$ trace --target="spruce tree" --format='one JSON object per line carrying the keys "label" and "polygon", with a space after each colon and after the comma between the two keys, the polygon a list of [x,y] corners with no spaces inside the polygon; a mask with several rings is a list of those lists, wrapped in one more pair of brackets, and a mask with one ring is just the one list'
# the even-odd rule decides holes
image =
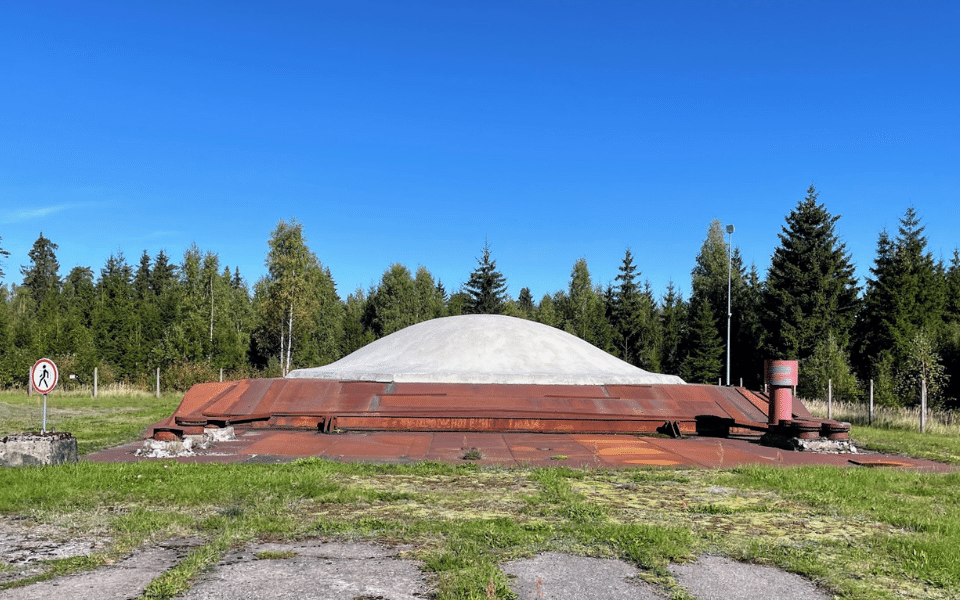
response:
{"label": "spruce tree", "polygon": [[715,328],[720,336],[724,357],[727,351],[728,289],[730,296],[730,338],[731,364],[731,385],[741,376],[749,382],[751,378],[761,366],[749,363],[759,345],[758,330],[752,322],[756,313],[755,288],[749,288],[739,249],[730,248],[724,238],[724,228],[719,220],[714,220],[709,224],[707,236],[702,245],[692,272],[692,291],[688,316],[691,320],[687,329],[688,334],[694,331],[693,319],[698,317],[696,311],[702,310],[700,304],[707,302],[713,315]]}
{"label": "spruce tree", "polygon": [[660,326],[662,333],[662,339],[659,359],[662,372],[667,374],[680,375],[683,362],[683,345],[687,335],[687,306],[682,297],[676,290],[674,284],[670,281],[660,307]]}
{"label": "spruce tree", "polygon": [[692,307],[692,315],[688,340],[688,351],[681,370],[682,376],[688,383],[699,383],[712,384],[718,381],[723,369],[724,346],[717,329],[712,308],[708,299],[703,299]]}
{"label": "spruce tree", "polygon": [[42,231],[28,254],[31,264],[21,268],[21,272],[24,276],[23,287],[29,290],[38,311],[45,305],[48,295],[55,295],[59,292],[60,280],[58,273],[59,265],[55,252],[59,246],[43,236]]}
{"label": "spruce tree", "polygon": [[482,257],[478,260],[478,267],[472,272],[469,280],[464,286],[464,291],[468,294],[469,298],[464,310],[465,314],[502,314],[507,297],[506,290],[506,279],[496,268],[496,261],[491,259],[489,243],[485,243]]}
{"label": "spruce tree", "polygon": [[611,298],[609,303],[611,308],[609,316],[615,335],[617,353],[621,359],[636,366],[640,366],[640,357],[642,352],[641,341],[649,332],[645,331],[649,326],[648,319],[650,315],[649,299],[642,294],[635,281],[638,275],[631,251],[627,249],[615,280],[617,282],[616,287],[610,290]]}
{"label": "spruce tree", "polygon": [[841,350],[848,346],[858,307],[858,289],[850,256],[834,231],[840,217],[831,215],[822,203],[818,203],[818,194],[812,184],[807,191],[807,195],[788,216],[779,236],[780,244],[774,251],[762,297],[762,320],[766,337],[766,348],[771,358],[802,360],[812,355],[819,344],[832,337]]}
{"label": "spruce tree", "polygon": [[370,296],[367,306],[366,323],[378,338],[384,337],[418,322],[418,300],[415,282],[407,267],[399,263],[395,263],[383,273],[380,283]]}
{"label": "spruce tree", "polygon": [[63,328],[60,293],[61,281],[58,273],[59,265],[55,252],[59,247],[41,233],[29,252],[30,265],[21,267],[21,272],[24,276],[23,289],[28,290],[33,302],[32,314],[35,320],[32,336],[31,352],[38,355],[61,354],[66,350],[66,341],[62,336]]}
{"label": "spruce tree", "polygon": [[904,388],[913,378],[909,365],[926,365],[940,362],[938,343],[943,333],[946,301],[945,294],[945,277],[942,264],[935,261],[926,247],[927,242],[915,211],[911,206],[901,219],[897,238],[892,241],[886,231],[881,232],[878,242],[876,258],[868,279],[863,308],[857,326],[856,364],[864,379],[873,378],[884,382],[881,403],[896,405],[910,402],[912,393],[904,395]]}
{"label": "spruce tree", "polygon": [[132,377],[136,371],[136,354],[131,351],[134,346],[138,328],[133,308],[134,292],[132,285],[132,269],[125,259],[122,253],[110,256],[102,269],[96,289],[97,299],[93,317],[92,331],[99,350],[99,357],[104,361],[118,370],[120,376],[127,378]]}
{"label": "spruce tree", "polygon": [[[1,246],[0,247],[0,259],[5,258],[10,256],[10,253]],[[4,261],[0,260],[0,281],[1,283],[5,274],[3,270],[3,262]],[[2,242],[2,237],[0,237],[0,242]]]}
{"label": "spruce tree", "polygon": [[517,301],[517,307],[522,317],[526,319],[533,319],[537,308],[534,302],[531,291],[528,287],[523,287],[520,291]]}

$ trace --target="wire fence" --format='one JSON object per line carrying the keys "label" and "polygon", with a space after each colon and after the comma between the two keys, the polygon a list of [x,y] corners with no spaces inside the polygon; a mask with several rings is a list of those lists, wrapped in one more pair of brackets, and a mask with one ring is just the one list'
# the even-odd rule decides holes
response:
{"label": "wire fence", "polygon": [[[829,409],[831,419],[848,422],[855,425],[869,425],[880,428],[920,431],[921,415],[921,407],[906,407],[898,408],[874,406],[872,420],[868,404],[833,401]],[[926,410],[925,431],[930,433],[949,434],[960,434],[960,412],[952,410],[931,410]],[[814,416],[825,418],[828,414],[828,401],[819,399],[803,399],[803,403]]]}

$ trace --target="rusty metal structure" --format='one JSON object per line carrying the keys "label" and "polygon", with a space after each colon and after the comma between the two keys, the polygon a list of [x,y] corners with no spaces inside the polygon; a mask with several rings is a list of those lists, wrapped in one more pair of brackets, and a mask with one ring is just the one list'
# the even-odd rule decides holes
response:
{"label": "rusty metal structure", "polygon": [[622,361],[565,332],[540,324],[499,315],[466,315],[423,322],[387,336],[326,367],[293,371],[287,377],[201,384],[190,389],[173,415],[151,427],[149,435],[163,441],[201,433],[207,428],[231,426],[241,430],[299,430],[321,435],[337,432],[448,432],[574,434],[667,434],[673,437],[689,436],[738,437],[828,436],[840,440],[849,430],[849,425],[813,418],[790,391],[796,383],[797,361],[769,361],[766,369],[770,395],[741,388],[686,384],[677,377],[646,372]]}
{"label": "rusty metal structure", "polygon": [[[520,385],[371,382],[274,378],[203,384],[192,387],[172,416],[152,426],[152,438],[168,440],[202,432],[204,428],[232,426],[241,429],[271,429],[310,430],[321,434],[343,431],[422,431],[650,434],[726,436],[757,436],[780,424],[769,424],[772,404],[768,395],[743,388],[686,384],[672,385]],[[821,428],[842,429],[840,422],[813,419],[801,403],[790,398],[788,423],[800,423]]]}

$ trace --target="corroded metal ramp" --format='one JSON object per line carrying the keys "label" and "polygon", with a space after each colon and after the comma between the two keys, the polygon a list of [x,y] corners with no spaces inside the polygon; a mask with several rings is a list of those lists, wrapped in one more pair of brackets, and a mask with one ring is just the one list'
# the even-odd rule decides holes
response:
{"label": "corroded metal ramp", "polygon": [[[408,431],[594,433],[668,433],[674,435],[703,435],[758,434],[767,430],[769,398],[743,388],[684,384],[618,385],[564,385],[409,383],[275,378],[194,385],[172,416],[154,425],[147,434],[159,440],[201,433],[205,427],[231,426],[241,429],[272,429],[309,430],[322,433],[338,431]],[[794,402],[794,418],[811,417],[800,402]]]}

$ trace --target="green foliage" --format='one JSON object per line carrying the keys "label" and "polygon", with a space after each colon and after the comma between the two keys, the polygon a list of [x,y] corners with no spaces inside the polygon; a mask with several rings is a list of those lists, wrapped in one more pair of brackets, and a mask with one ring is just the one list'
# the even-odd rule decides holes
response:
{"label": "green foliage", "polygon": [[[10,256],[10,252],[4,249],[0,245],[0,259],[2,259]],[[2,267],[2,260],[0,260],[0,283],[2,283],[3,278],[5,274]],[[2,237],[0,237],[0,242],[2,242]]]}
{"label": "green foliage", "polygon": [[[916,377],[909,372],[926,367],[938,370],[934,365],[941,362],[935,345],[941,338],[946,322],[946,280],[942,265],[936,262],[926,247],[926,238],[922,235],[923,229],[913,208],[909,208],[900,222],[898,237],[892,241],[885,230],[879,237],[875,264],[870,270],[872,277],[868,278],[863,308],[857,323],[856,359],[861,372],[869,372],[882,383],[883,401],[900,406],[919,397],[906,390],[913,389]],[[943,401],[945,394],[941,393],[939,399]]]}
{"label": "green foliage", "polygon": [[397,263],[384,272],[379,285],[371,294],[367,306],[367,314],[365,321],[378,338],[386,336],[418,322],[419,302],[416,286],[409,270],[404,265]]}
{"label": "green foliage", "polygon": [[709,300],[703,299],[692,308],[692,319],[690,327],[686,357],[681,367],[681,376],[689,383],[697,383],[714,384],[721,376],[723,365],[722,359],[724,352],[724,346],[719,334]]}
{"label": "green foliage", "polygon": [[517,301],[517,309],[520,317],[530,320],[534,319],[537,308],[534,302],[531,291],[528,287],[525,287],[520,290]]}
{"label": "green foliage", "polygon": [[469,298],[464,308],[464,314],[500,314],[503,310],[507,298],[505,277],[496,268],[496,261],[491,259],[489,243],[485,243],[482,257],[477,259],[478,267],[471,273],[470,277],[463,290]]}
{"label": "green foliage", "polygon": [[267,361],[262,358],[275,357],[279,360],[281,374],[285,374],[296,366],[314,366],[328,363],[339,358],[342,345],[343,308],[330,272],[308,248],[300,222],[293,220],[289,223],[281,220],[271,234],[266,262],[268,274],[256,284],[254,294],[254,309],[257,319],[254,336],[262,365]]}
{"label": "green foliage", "polygon": [[[687,331],[688,336],[702,336],[706,334],[705,322],[695,325],[703,316],[697,313],[708,305],[714,322],[714,329],[722,341],[721,355],[727,347],[728,297],[730,306],[731,384],[741,376],[747,384],[757,383],[757,375],[762,368],[757,359],[760,328],[756,325],[758,285],[755,281],[748,280],[739,251],[730,247],[724,239],[724,229],[720,221],[715,219],[709,225],[707,235],[696,258],[696,263],[692,271],[692,290]],[[687,338],[685,345],[688,353],[697,347],[698,342]],[[712,341],[707,340],[709,347],[702,351],[706,353],[701,360],[713,354]]]}
{"label": "green foliage", "polygon": [[355,292],[349,295],[344,307],[343,330],[343,336],[341,344],[341,355],[346,356],[376,339],[375,333],[366,325],[364,316],[366,312],[368,302],[363,290],[358,288]]}
{"label": "green foliage", "polygon": [[818,200],[818,193],[811,184],[806,196],[786,218],[786,224],[779,235],[780,245],[775,249],[762,296],[762,319],[767,336],[766,347],[772,358],[803,360],[811,356],[817,347],[830,337],[841,350],[847,347],[858,308],[858,290],[850,255],[833,230],[840,217],[831,215]]}
{"label": "green foliage", "polygon": [[553,300],[559,318],[557,326],[605,351],[613,350],[613,330],[606,316],[607,310],[606,300],[599,286],[593,287],[589,270],[585,258],[580,258],[574,264],[567,293],[558,293]]}
{"label": "green foliage", "polygon": [[607,306],[608,319],[611,325],[615,349],[622,360],[639,367],[652,371],[660,371],[660,340],[661,332],[654,299],[648,285],[642,291],[635,280],[639,275],[633,262],[632,254],[628,248],[616,277],[617,285],[610,290]]}
{"label": "green foliage", "polygon": [[723,370],[723,345],[708,300],[704,299],[692,308],[692,317],[688,342],[689,346],[680,372],[683,378],[688,383],[707,383],[712,384],[719,379]]}
{"label": "green foliage", "polygon": [[684,342],[687,337],[688,318],[687,313],[688,308],[681,295],[677,293],[672,281],[668,284],[667,291],[662,300],[660,312],[660,326],[662,339],[659,359],[662,372],[669,374],[680,374],[684,357]]}
{"label": "green foliage", "polygon": [[929,337],[919,330],[906,348],[906,360],[898,370],[898,376],[896,384],[897,393],[902,402],[907,405],[917,405],[921,403],[921,392],[924,381],[926,386],[928,407],[935,408],[943,407],[947,400],[945,393],[950,376],[945,371],[938,353]]}
{"label": "green foliage", "polygon": [[846,352],[841,349],[831,334],[817,345],[810,356],[800,362],[799,383],[797,391],[802,398],[827,398],[829,392],[832,385],[833,398],[839,401],[855,401],[860,397],[861,393],[857,379],[852,372]]}

